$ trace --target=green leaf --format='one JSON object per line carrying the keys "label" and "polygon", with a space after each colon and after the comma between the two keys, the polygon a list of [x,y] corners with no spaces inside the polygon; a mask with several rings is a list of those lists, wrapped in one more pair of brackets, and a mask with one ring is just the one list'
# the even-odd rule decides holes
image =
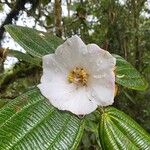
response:
{"label": "green leaf", "polygon": [[19,51],[15,50],[9,50],[8,55],[8,56],[12,57],[12,56],[17,58],[18,59],[22,61],[24,61],[37,66],[41,66],[41,59],[33,57],[30,55],[26,53],[23,53]]}
{"label": "green leaf", "polygon": [[103,110],[103,114],[101,115],[101,119],[99,131],[99,135],[101,140],[101,143],[104,149],[109,150],[126,150],[124,149],[131,150],[148,150],[150,147],[150,135],[140,126],[132,119],[127,115],[121,111],[117,110],[118,109],[111,107],[109,107]]}
{"label": "green leaf", "polygon": [[120,56],[118,55],[114,55],[114,56],[116,59],[117,60],[115,74],[116,72],[116,83],[117,83],[128,88],[136,90],[145,90],[148,86],[148,84],[143,77],[133,66]]}
{"label": "green leaf", "polygon": [[21,46],[30,54],[35,57],[39,57],[40,58],[44,55],[51,53],[53,53],[57,47],[61,44],[62,44],[63,41],[59,38],[58,37],[51,34],[46,33],[29,28],[25,27],[18,26],[12,25],[6,25],[5,28],[6,30],[17,43]]}
{"label": "green leaf", "polygon": [[0,109],[0,150],[20,150],[24,149],[29,150],[44,150],[49,149],[56,150],[60,149],[69,150],[76,149],[81,139],[84,128],[84,119],[80,119],[76,116],[70,113],[64,111],[60,111],[53,107],[49,103],[40,93],[38,89],[33,89],[22,95],[18,97]]}
{"label": "green leaf", "polygon": [[0,108],[1,108],[10,101],[12,100],[10,99],[0,99]]}

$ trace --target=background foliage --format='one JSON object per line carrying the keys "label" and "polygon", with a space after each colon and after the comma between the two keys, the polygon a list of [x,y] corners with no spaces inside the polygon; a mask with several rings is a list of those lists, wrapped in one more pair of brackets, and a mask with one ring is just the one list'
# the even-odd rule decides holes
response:
{"label": "background foliage", "polygon": [[[53,1],[45,0],[27,0],[23,1],[19,0],[14,1],[0,0],[1,7],[1,11],[5,11],[2,6],[7,5],[10,9],[10,10],[5,19],[1,24],[0,31],[1,46],[3,38],[5,38],[5,31],[4,26],[7,24],[17,24],[17,21],[22,13],[26,12],[28,16],[32,17],[36,20],[33,28],[37,28],[37,24],[50,33],[53,33],[60,37],[67,38],[77,33],[87,43],[96,43],[101,47],[113,53],[120,55],[128,61],[145,77],[147,81],[150,81],[150,74],[149,76],[150,68],[150,50],[149,52],[150,44],[149,29],[150,21],[147,16],[150,11],[147,6],[148,1],[144,0],[128,0],[124,1],[114,0],[80,0],[73,1],[69,0],[63,1],[57,0]],[[5,98],[10,99],[14,98],[24,92],[28,90],[28,88],[39,83],[40,76],[42,69],[36,65],[42,63],[33,61],[32,64],[25,60],[23,53],[16,52],[9,50],[0,49],[0,59],[1,63],[0,68],[0,95],[1,99]],[[150,88],[143,92],[130,91],[124,87],[118,86],[118,93],[116,97],[114,106],[124,111],[131,116],[142,126],[148,131],[150,132],[150,105],[149,101],[150,93]],[[91,129],[89,124],[87,121],[87,131],[84,135],[80,147],[82,149],[94,147],[96,149],[99,144],[96,140],[97,137],[91,133]],[[18,63],[8,70],[4,71],[4,63],[6,56],[15,56],[19,59]],[[66,5],[66,15],[62,15],[62,9],[64,9],[64,5]],[[6,104],[8,101],[3,101],[0,106]],[[53,51],[57,45],[54,44],[51,50]],[[24,50],[30,51],[27,46]],[[25,6],[30,3],[30,8]],[[43,46],[49,46],[46,42]],[[30,31],[26,36],[30,36]],[[49,41],[53,39],[50,36]],[[43,47],[43,54],[45,50]],[[30,54],[28,57],[32,57]],[[96,132],[94,128],[92,129]]]}

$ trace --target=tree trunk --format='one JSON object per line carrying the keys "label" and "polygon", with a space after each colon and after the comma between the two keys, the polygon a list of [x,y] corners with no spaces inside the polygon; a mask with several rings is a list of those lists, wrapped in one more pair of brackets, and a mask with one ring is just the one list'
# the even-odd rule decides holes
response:
{"label": "tree trunk", "polygon": [[62,11],[61,4],[61,0],[55,0],[54,8],[55,20],[54,19],[55,23],[55,31],[57,36],[60,37],[62,36],[62,23],[61,25],[62,17]]}
{"label": "tree trunk", "polygon": [[145,0],[137,0],[139,1],[135,0],[132,0],[133,10],[132,9],[133,13],[133,20],[134,18],[133,22],[133,26],[135,31],[134,41],[135,53],[135,68],[139,70],[140,70],[141,66],[142,50],[141,52],[140,47],[139,40],[140,42],[139,33],[139,26],[140,22],[139,21],[140,13],[143,7],[145,2],[147,1]]}
{"label": "tree trunk", "polygon": [[28,0],[21,1],[23,0],[18,0],[16,3],[16,4],[9,14],[7,16],[5,20],[2,24],[0,28],[0,42],[2,40],[4,32],[5,31],[4,26],[7,24],[11,24],[14,17],[15,20],[19,13],[19,11],[24,9],[24,6],[27,1]]}
{"label": "tree trunk", "polygon": [[[32,8],[35,9],[39,2],[39,0],[17,0],[15,5],[14,7],[7,16],[3,23],[2,24],[0,28],[0,48],[1,46],[1,42],[3,38],[3,33],[4,35],[5,30],[4,26],[8,24],[12,24],[12,20],[14,19],[17,20],[17,16],[19,15],[19,11],[22,10],[26,9],[25,8],[24,5],[28,2],[30,2],[32,4]],[[4,68],[4,63],[3,61],[0,65],[0,72],[3,72]]]}
{"label": "tree trunk", "polygon": [[133,26],[135,31],[134,35],[135,33],[134,37],[134,41],[135,53],[135,67],[139,70],[141,62],[140,60],[141,60],[140,56],[139,41],[138,33],[139,31],[138,32],[139,28],[139,15],[137,5],[138,4],[134,1],[136,0],[133,0],[133,16],[134,14]]}
{"label": "tree trunk", "polygon": [[67,6],[68,16],[70,19],[70,10],[71,4],[71,0],[66,0]]}

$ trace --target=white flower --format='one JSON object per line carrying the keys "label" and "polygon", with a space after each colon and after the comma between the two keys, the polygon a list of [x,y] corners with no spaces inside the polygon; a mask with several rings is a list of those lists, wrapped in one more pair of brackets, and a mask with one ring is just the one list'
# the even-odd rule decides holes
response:
{"label": "white flower", "polygon": [[115,79],[114,68],[116,63],[116,59],[107,51],[103,50],[95,44],[91,44],[85,45],[81,39],[76,35],[66,40],[62,45],[61,45],[56,49],[55,54],[48,54],[43,57],[43,74],[41,78],[41,84],[37,85],[43,95],[49,100],[51,104],[61,110],[66,110],[71,112],[77,115],[83,115],[88,114],[92,112],[99,106],[105,106],[110,105],[114,102],[115,84]]}

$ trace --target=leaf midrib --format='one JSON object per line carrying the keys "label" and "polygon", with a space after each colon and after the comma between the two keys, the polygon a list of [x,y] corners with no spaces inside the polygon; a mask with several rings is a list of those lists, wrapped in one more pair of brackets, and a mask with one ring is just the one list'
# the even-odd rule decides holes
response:
{"label": "leaf midrib", "polygon": [[58,138],[59,136],[60,138],[60,136],[64,131],[65,133],[65,131],[67,127],[67,125],[71,119],[71,116],[69,116],[65,121],[63,126],[62,127],[62,128],[58,133],[52,143],[48,146],[47,150],[53,145],[54,145],[56,141]]}
{"label": "leaf midrib", "polygon": [[[6,120],[5,121],[5,122],[0,125],[0,129],[1,128],[8,122],[12,119],[17,115],[20,113],[21,113],[25,110],[26,110],[32,106],[33,106],[40,102],[41,101],[43,100],[38,100],[40,101],[35,101],[34,103],[30,103],[30,104],[26,106],[21,109],[19,110],[21,111],[18,111],[15,113],[10,117]],[[23,110],[23,111],[22,112],[22,110]]]}
{"label": "leaf midrib", "polygon": [[[132,126],[131,127],[135,129],[133,130],[136,130],[138,132],[144,137],[147,136],[145,137],[149,138],[146,133],[146,135],[144,134],[143,133],[143,132],[139,130],[139,129]],[[120,130],[120,127],[115,126],[122,132],[125,136],[125,132]],[[112,116],[110,117],[112,118],[118,122],[117,118],[116,118]],[[132,140],[131,137],[126,135],[127,138],[131,140],[130,141]],[[136,144],[134,142],[134,146],[135,144],[137,148],[138,146],[138,148],[140,147]]]}
{"label": "leaf midrib", "polygon": [[11,148],[15,147],[20,141],[21,143],[21,141],[24,137],[28,136],[28,134],[34,130],[34,128],[35,130],[37,126],[41,124],[55,112],[55,108],[53,108],[49,110],[40,121],[35,124],[31,129],[30,127],[30,131],[29,129],[21,138],[18,138],[20,139],[11,146],[13,147],[9,147],[9,149],[8,150]]}

